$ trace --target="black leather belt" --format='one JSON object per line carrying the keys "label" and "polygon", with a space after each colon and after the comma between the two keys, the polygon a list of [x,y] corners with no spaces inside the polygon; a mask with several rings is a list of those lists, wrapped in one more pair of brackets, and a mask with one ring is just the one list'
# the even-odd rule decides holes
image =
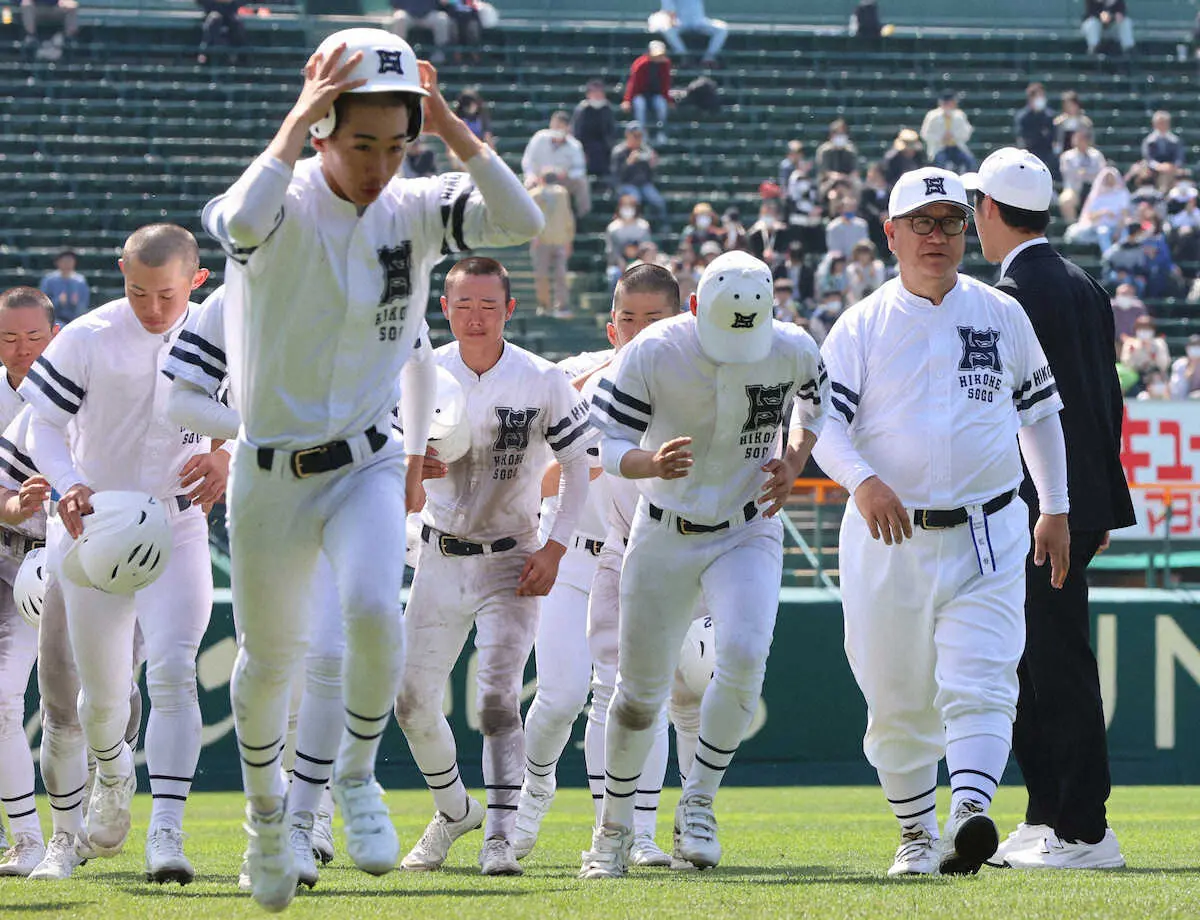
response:
{"label": "black leather belt", "polygon": [[451,535],[437,532],[428,525],[422,525],[421,538],[424,543],[430,543],[432,537],[436,535],[438,548],[444,556],[463,557],[503,552],[515,548],[517,544],[517,540],[513,538],[503,538],[492,543],[486,544],[462,540]]}
{"label": "black leather belt", "polygon": [[38,540],[7,529],[0,529],[0,544],[5,548],[12,550],[15,554],[24,555],[38,548],[43,548],[46,544],[44,540]]}
{"label": "black leather belt", "polygon": [[604,546],[603,541],[578,536],[574,538],[574,548],[581,549],[594,556],[599,556]]}
{"label": "black leather belt", "polygon": [[[353,454],[349,442],[345,440],[338,440],[288,454],[288,466],[294,476],[301,479],[323,473],[331,472],[353,463]],[[373,454],[388,443],[388,436],[373,426],[364,433]],[[273,467],[276,450],[271,448],[258,448],[257,453],[257,463],[260,469],[270,471]]]}
{"label": "black leather belt", "polygon": [[[953,510],[914,510],[914,523],[917,527],[928,530],[946,529],[962,525],[968,522],[968,513],[966,508],[961,507]],[[983,504],[982,509],[986,516],[994,514],[1009,505],[1017,492],[1013,490],[994,498]]]}
{"label": "black leather belt", "polygon": [[173,497],[172,501],[173,501],[179,511],[184,511],[191,507],[191,501],[185,495],[178,495]]}
{"label": "black leather belt", "polygon": [[[715,525],[711,525],[695,523],[676,515],[675,518],[677,531],[683,535],[694,535],[705,534],[723,531],[730,527],[730,521],[724,521]],[[758,512],[758,508],[754,502],[748,502],[741,510],[747,523],[755,518]],[[664,510],[651,503],[648,507],[650,518],[655,521],[661,521],[665,514]]]}

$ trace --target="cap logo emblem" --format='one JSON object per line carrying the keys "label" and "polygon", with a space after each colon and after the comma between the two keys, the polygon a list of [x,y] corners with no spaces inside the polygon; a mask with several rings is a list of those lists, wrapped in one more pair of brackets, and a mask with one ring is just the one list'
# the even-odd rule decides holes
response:
{"label": "cap logo emblem", "polygon": [[738,313],[735,310],[733,323],[730,328],[735,329],[754,329],[757,315],[753,313],[747,314]]}
{"label": "cap logo emblem", "polygon": [[944,177],[927,177],[923,179],[925,186],[925,193],[926,197],[933,195],[946,195]]}
{"label": "cap logo emblem", "polygon": [[380,75],[389,73],[404,74],[403,66],[402,51],[375,50],[379,58],[378,73]]}

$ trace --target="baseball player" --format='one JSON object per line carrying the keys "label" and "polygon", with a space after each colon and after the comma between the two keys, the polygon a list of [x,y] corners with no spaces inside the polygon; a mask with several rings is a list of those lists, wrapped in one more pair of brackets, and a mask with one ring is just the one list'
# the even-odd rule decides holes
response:
{"label": "baseball player", "polygon": [[[442,710],[446,682],[474,624],[478,653],[478,708],[484,740],[483,771],[488,801],[485,838],[478,862],[484,875],[514,875],[522,873],[511,844],[525,757],[519,705],[524,670],[537,628],[539,601],[553,586],[587,497],[591,437],[586,408],[560,369],[503,339],[504,326],[515,308],[505,267],[491,259],[469,258],[456,264],[447,275],[442,306],[456,340],[436,350],[434,359],[458,380],[464,392],[471,447],[465,456],[448,464],[445,478],[430,481],[421,534],[423,544],[404,621],[408,662],[395,710],[415,760],[433,794],[437,811],[421,839],[401,863],[407,869],[436,869],[442,865],[454,840],[483,823],[483,807],[467,793],[458,771],[454,739]],[[546,542],[539,548],[537,537],[540,488],[547,447],[562,466],[558,512]]]}
{"label": "baseball player", "polygon": [[[864,751],[901,826],[902,839],[888,875],[973,874],[997,848],[997,831],[987,811],[1007,762],[1018,689],[1016,668],[1024,644],[1025,557],[1029,547],[1026,508],[1015,492],[1022,481],[1022,454],[1036,486],[1042,514],[1034,533],[1036,562],[1051,558],[1053,584],[1061,586],[1068,560],[1066,465],[1056,385],[1033,328],[1016,300],[959,273],[970,209],[959,177],[940,168],[908,172],[892,190],[885,232],[901,274],[842,315],[822,347],[831,385],[831,413],[815,455],[822,468],[852,495],[840,532],[840,558],[846,653],[869,710]],[[952,787],[951,811],[939,852],[936,807],[937,763],[945,755]]]}
{"label": "baseball player", "polygon": [[[206,205],[203,225],[228,253],[225,308],[232,392],[243,422],[235,453],[229,511],[235,617],[241,644],[231,687],[248,804],[249,866],[255,899],[269,909],[284,909],[294,895],[298,873],[290,850],[279,765],[286,729],[289,685],[308,646],[309,588],[322,549],[335,572],[347,646],[343,671],[344,732],[333,770],[333,791],[344,819],[348,851],[357,866],[377,875],[393,868],[399,843],[373,772],[376,751],[399,686],[403,643],[399,606],[406,508],[418,509],[425,499],[421,479],[435,388],[435,368],[420,340],[430,270],[448,251],[526,243],[542,226],[541,214],[516,177],[450,110],[437,86],[437,72],[402,40],[378,29],[352,29],[330,35],[306,64],[304,89],[270,145],[229,190]],[[416,180],[395,179],[407,146],[422,131],[442,138],[469,172]],[[399,401],[405,408],[405,445],[391,437],[390,412]],[[319,156],[297,163],[310,136]]]}
{"label": "baseball player", "polygon": [[[638,481],[640,493],[621,574],[618,672],[606,730],[606,775],[603,817],[582,860],[581,878],[613,878],[625,874],[632,838],[634,794],[697,602],[702,598],[714,616],[717,670],[703,700],[698,747],[675,814],[675,855],[701,868],[717,865],[721,854],[711,802],[758,704],[776,614],[782,573],[782,525],[775,519],[815,441],[823,420],[825,383],[817,348],[805,331],[772,320],[772,279],[767,265],[742,252],[730,252],[712,260],[690,300],[691,312],[654,324],[625,348],[592,402],[591,418],[601,432],[601,460],[607,472]],[[787,406],[796,399],[784,454],[778,457]]]}
{"label": "baseball player", "polygon": [[[151,880],[189,882],[195,874],[183,851],[182,815],[200,751],[201,715],[197,697],[195,659],[212,607],[212,581],[205,516],[200,506],[222,497],[230,458],[223,452],[210,452],[207,440],[171,424],[166,416],[167,386],[159,371],[189,309],[188,294],[206,280],[195,239],[184,228],[162,223],[141,228],[127,239],[120,263],[127,295],[84,316],[64,330],[32,367],[19,392],[31,405],[29,456],[60,496],[57,517],[48,532],[49,566],[61,586],[70,636],[81,683],[79,714],[87,742],[99,765],[87,817],[87,835],[97,856],[119,854],[130,827],[129,806],[136,788],[132,751],[126,740],[135,622],[141,626],[147,650],[147,682],[151,703],[146,742],[153,805],[146,846],[146,873]],[[106,593],[60,578],[63,555],[83,530],[81,516],[89,512],[94,491],[139,491],[155,497],[169,509],[173,548],[163,576],[135,596]]]}
{"label": "baseball player", "polygon": [[[589,781],[598,810],[603,797],[604,721],[616,671],[616,587],[628,532],[613,534],[610,509],[615,501],[614,490],[625,484],[602,474],[590,484],[588,501],[551,593],[542,600],[537,639],[537,691],[526,717],[526,770],[518,806],[514,851],[520,860],[534,849],[540,826],[555,796],[557,763],[591,691],[593,699],[583,741]],[[624,273],[616,288],[607,337],[617,352],[649,324],[679,312],[678,284],[666,269],[643,264]],[[665,713],[647,764],[645,789],[638,789],[635,836],[631,858],[635,865],[670,865],[670,858],[653,842],[657,806],[668,754]],[[585,403],[595,394],[602,370],[616,351],[586,353],[559,365],[575,374]],[[610,573],[611,590],[605,595],[604,616],[597,616],[597,581],[601,567]],[[556,510],[556,499],[543,500],[541,537],[548,533]],[[558,488],[557,464],[542,489]],[[605,628],[593,629],[593,622],[603,623]],[[595,642],[601,633],[610,641]]]}

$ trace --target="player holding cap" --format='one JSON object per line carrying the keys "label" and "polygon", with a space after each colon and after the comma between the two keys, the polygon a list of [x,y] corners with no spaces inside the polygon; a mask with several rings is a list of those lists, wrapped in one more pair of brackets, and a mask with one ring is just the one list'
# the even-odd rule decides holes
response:
{"label": "player holding cap", "polygon": [[[151,880],[189,882],[195,874],[183,851],[182,815],[200,750],[201,716],[197,695],[195,658],[212,609],[212,579],[206,518],[200,506],[220,499],[224,492],[229,455],[209,450],[207,440],[170,423],[166,414],[167,382],[158,372],[187,315],[189,293],[206,280],[195,238],[183,228],[161,223],[140,228],[127,239],[120,262],[127,296],[93,311],[64,328],[32,367],[19,392],[33,406],[28,455],[62,497],[48,533],[49,567],[62,590],[70,636],[81,683],[79,715],[89,746],[99,765],[87,818],[87,835],[97,856],[119,854],[130,827],[129,806],[136,788],[132,750],[126,739],[135,628],[140,623],[147,649],[147,685],[152,706],[145,739],[153,802],[146,846],[146,873]],[[139,593],[108,593],[62,578],[65,556],[84,529],[82,515],[91,513],[94,492],[133,491],[153,496],[169,510],[169,558],[161,577]]]}
{"label": "player holding cap", "polygon": [[[1016,494],[1025,455],[1044,512],[1034,532],[1036,564],[1052,559],[1052,583],[1061,587],[1068,565],[1066,470],[1056,384],[1029,321],[1013,299],[959,273],[970,209],[959,177],[943,169],[925,168],[906,173],[893,188],[885,230],[901,274],[841,316],[822,347],[830,379],[832,409],[814,457],[852,496],[841,527],[840,560],[847,657],[869,708],[864,750],[901,825],[902,839],[889,875],[975,873],[997,846],[997,832],[987,811],[1007,761],[1017,694],[1016,666],[1024,643],[1025,556],[1030,546],[1024,507]],[[936,809],[937,763],[945,755],[952,784],[951,814],[939,854]]]}
{"label": "player holding cap", "polygon": [[[235,617],[242,640],[231,689],[248,800],[249,866],[256,901],[274,911],[288,906],[298,877],[289,847],[278,761],[284,745],[290,683],[308,645],[309,587],[322,549],[335,571],[348,643],[343,675],[345,733],[334,767],[334,793],[346,825],[348,850],[356,865],[377,875],[392,869],[399,843],[373,772],[377,748],[399,686],[404,642],[399,607],[406,507],[416,510],[425,500],[421,481],[435,382],[429,347],[420,345],[430,269],[448,252],[525,243],[542,227],[541,213],[513,174],[450,110],[437,86],[437,73],[402,40],[379,29],[350,29],[328,37],[306,64],[304,88],[273,141],[232,187],[205,207],[204,225],[228,252],[225,306],[232,388],[244,427],[235,453],[230,502],[230,528]],[[396,178],[408,144],[423,131],[441,138],[469,172],[413,181]],[[405,448],[391,437],[390,413],[398,401],[405,407]],[[319,155],[297,163],[310,135]]]}
{"label": "player holding cap", "polygon": [[[1002,266],[998,289],[1015,298],[1025,310],[1044,349],[1064,403],[1061,419],[1066,447],[1070,517],[1070,568],[1060,590],[1055,590],[1044,567],[1026,564],[1025,650],[1017,670],[1020,688],[1013,733],[1013,750],[1029,792],[1025,820],[988,862],[1024,868],[1115,868],[1125,865],[1115,834],[1107,826],[1105,802],[1111,790],[1103,708],[1096,660],[1091,647],[1086,570],[1094,555],[1106,545],[1109,531],[1134,524],[1133,508],[1120,457],[1123,399],[1113,364],[1114,328],[1109,296],[1093,278],[1056,252],[1044,236],[1053,195],[1053,179],[1043,163],[1027,151],[1004,147],[987,157],[977,174],[962,177],[967,189],[975,189],[975,220],[985,258]],[[1039,504],[1028,476],[1020,488],[1035,523]]]}
{"label": "player holding cap", "polygon": [[[657,322],[625,348],[592,403],[592,419],[602,433],[601,460],[608,472],[638,481],[641,492],[621,576],[618,675],[606,729],[606,783],[603,818],[582,861],[581,878],[612,878],[625,874],[632,838],[634,797],[660,710],[665,703],[697,601],[703,597],[714,618],[718,665],[702,706],[699,746],[675,814],[675,855],[702,868],[716,865],[720,857],[712,800],[756,708],[773,631],[782,574],[782,525],[775,519],[815,441],[824,416],[824,375],[815,343],[802,329],[772,321],[772,280],[768,266],[747,254],[731,251],[710,263],[690,304],[693,312]],[[788,404],[796,399],[783,458],[777,456]]]}

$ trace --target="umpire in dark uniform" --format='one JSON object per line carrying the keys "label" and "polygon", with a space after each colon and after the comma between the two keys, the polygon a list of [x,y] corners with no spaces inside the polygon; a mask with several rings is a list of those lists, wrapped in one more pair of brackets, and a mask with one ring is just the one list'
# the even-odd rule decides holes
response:
{"label": "umpire in dark uniform", "polygon": [[[1067,454],[1071,544],[1069,574],[1061,590],[1051,587],[1049,567],[1027,562],[1026,649],[1018,669],[1020,690],[1012,748],[1029,790],[1026,820],[1001,846],[991,863],[1019,868],[1115,868],[1125,865],[1116,837],[1107,824],[1105,806],[1110,790],[1105,723],[1096,661],[1091,647],[1086,570],[1094,555],[1107,545],[1108,532],[1134,524],[1133,507],[1120,460],[1123,401],[1115,370],[1114,327],[1109,296],[1093,278],[1054,250],[1044,235],[1053,198],[1053,181],[1045,164],[1027,151],[1004,147],[987,158],[974,176],[964,176],[964,184],[975,190],[975,220],[985,259],[1002,265],[998,288],[1019,301],[1030,319],[1047,356],[1065,406],[1061,418]],[[1037,497],[1027,474],[1020,493],[1029,506],[1032,526],[1038,515]]]}

